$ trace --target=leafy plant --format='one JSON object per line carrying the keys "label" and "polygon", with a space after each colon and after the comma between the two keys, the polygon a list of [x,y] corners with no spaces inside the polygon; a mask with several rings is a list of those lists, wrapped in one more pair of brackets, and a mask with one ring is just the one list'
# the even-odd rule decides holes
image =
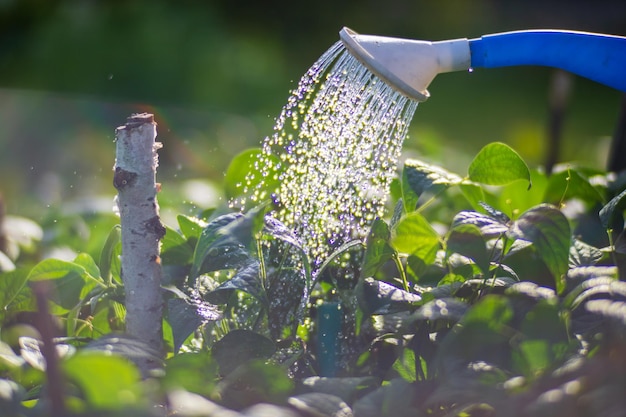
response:
{"label": "leafy plant", "polygon": [[[177,215],[177,227],[167,227],[161,249],[167,310],[164,325],[167,350],[165,361],[145,343],[123,336],[124,306],[119,264],[120,246],[117,226],[106,237],[99,257],[80,252],[71,260],[45,259],[33,265],[13,256],[14,269],[0,272],[1,302],[0,384],[2,409],[17,416],[46,416],[49,385],[61,384],[67,410],[80,415],[159,415],[153,404],[167,404],[168,412],[183,415],[257,415],[296,416],[321,415],[392,416],[427,415],[440,416],[613,415],[623,401],[626,341],[626,285],[624,281],[624,233],[618,229],[626,196],[608,174],[570,166],[551,176],[529,169],[520,156],[506,145],[496,142],[479,151],[464,176],[418,160],[408,159],[391,191],[394,209],[389,219],[374,219],[368,235],[339,247],[315,269],[300,238],[271,215],[271,204],[236,213],[211,211],[199,216]],[[41,316],[31,286],[43,282],[49,287],[49,305],[56,324],[55,344],[64,381],[50,381],[37,323]],[[134,363],[138,358],[155,360],[163,370],[143,381]],[[240,179],[232,170],[226,187],[232,195]]]}

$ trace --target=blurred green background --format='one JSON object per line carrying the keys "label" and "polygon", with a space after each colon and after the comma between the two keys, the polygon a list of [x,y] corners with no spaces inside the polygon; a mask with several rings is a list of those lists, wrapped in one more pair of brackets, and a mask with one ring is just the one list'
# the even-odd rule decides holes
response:
{"label": "blurred green background", "polygon": [[[134,112],[154,112],[159,126],[159,140],[164,143],[158,180],[172,188],[177,181],[190,178],[211,179],[219,182],[230,159],[245,148],[258,145],[271,131],[274,120],[298,79],[319,56],[338,39],[338,32],[344,25],[363,33],[431,40],[471,37],[502,31],[537,28],[560,28],[626,35],[626,3],[622,0],[575,1],[417,0],[321,0],[313,2],[270,0],[262,1],[0,0],[0,188],[9,212],[25,213],[76,199],[96,201],[95,196],[105,195],[102,205],[110,207],[112,168],[114,161],[114,128]],[[549,84],[554,72],[549,68],[523,67],[438,75],[430,87],[431,98],[419,106],[404,153],[433,160],[454,171],[464,173],[471,157],[484,145],[492,141],[506,141],[534,166],[542,163],[545,157]],[[574,78],[564,124],[564,146],[558,159],[603,168],[619,110],[621,93],[580,78]],[[210,207],[215,197],[209,186],[190,187],[186,198]]]}

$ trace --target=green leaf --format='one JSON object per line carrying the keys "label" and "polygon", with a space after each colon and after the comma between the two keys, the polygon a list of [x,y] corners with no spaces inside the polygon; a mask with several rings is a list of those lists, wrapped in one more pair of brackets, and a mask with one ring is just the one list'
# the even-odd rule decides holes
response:
{"label": "green leaf", "polygon": [[451,253],[457,253],[473,260],[476,264],[485,274],[489,271],[490,257],[487,249],[487,245],[483,235],[481,234],[481,230],[478,226],[471,224],[460,224],[451,230],[446,243],[448,252]]}
{"label": "green leaf", "polygon": [[367,278],[358,284],[362,291],[357,291],[357,297],[360,307],[368,314],[389,314],[394,312],[403,311],[422,300],[421,296],[417,294],[408,292],[382,281],[378,281],[371,278]]}
{"label": "green leaf", "polygon": [[95,409],[104,410],[120,410],[142,402],[142,398],[139,384],[141,376],[138,370],[127,360],[119,356],[96,352],[84,351],[60,363],[65,376],[78,386],[85,397],[89,405]]}
{"label": "green leaf", "polygon": [[391,233],[387,224],[383,219],[376,218],[372,224],[371,228],[366,240],[366,249],[362,264],[362,270],[361,275],[365,277],[372,277],[385,263],[391,259],[395,252],[389,243],[391,237]]}
{"label": "green leaf", "polygon": [[528,167],[519,154],[507,145],[499,142],[495,142],[483,147],[471,163],[468,170],[469,178],[473,181],[489,185],[505,185],[517,180],[527,180],[530,189],[531,183],[530,172]]}
{"label": "green leaf", "polygon": [[605,229],[609,228],[614,218],[623,211],[626,206],[626,189],[617,196],[612,199],[601,209],[599,214],[602,224]]}
{"label": "green leaf", "polygon": [[11,271],[0,273],[0,323],[4,323],[4,319],[8,313],[12,311],[11,304],[14,303],[24,288],[28,278],[28,268],[19,268]]}
{"label": "green leaf", "polygon": [[100,270],[98,266],[90,255],[86,253],[79,253],[73,261],[74,263],[83,267],[88,275],[88,277],[93,279],[101,283],[103,282],[100,275]]}
{"label": "green leaf", "polygon": [[192,217],[183,215],[178,215],[177,220],[180,230],[184,237],[188,239],[198,239],[203,230],[207,225],[204,221],[201,220],[196,217]]}
{"label": "green leaf", "polygon": [[[251,196],[252,190],[256,190],[260,188],[258,198],[256,204],[260,204],[265,200],[269,200],[271,195],[280,187],[280,180],[281,166],[279,158],[275,156],[264,155],[261,149],[256,148],[252,148],[244,151],[234,157],[226,171],[224,180],[225,194],[228,199],[233,199],[238,197],[242,197],[246,198]],[[269,160],[269,166],[261,166],[262,161]],[[244,190],[246,185],[249,191]],[[249,175],[252,171],[253,175]]]}
{"label": "green leaf", "polygon": [[161,241],[161,255],[160,255],[164,265],[188,265],[192,263],[194,248],[187,239],[175,230],[168,226],[165,226],[166,232]]}
{"label": "green leaf", "polygon": [[510,232],[513,237],[531,242],[535,246],[537,253],[544,262],[555,280],[557,292],[561,293],[565,285],[564,275],[568,269],[569,248],[571,239],[569,222],[562,212],[552,205],[540,205],[525,212],[515,221]]}
{"label": "green leaf", "polygon": [[399,252],[415,255],[423,259],[427,258],[432,255],[433,251],[440,248],[440,242],[438,233],[432,227],[426,219],[419,212],[412,212],[403,217],[392,231],[391,245]]}
{"label": "green leaf", "polygon": [[401,378],[395,378],[379,388],[357,400],[353,405],[354,416],[367,417],[393,416],[396,417],[412,417],[421,415],[422,411],[415,404],[415,385]]}
{"label": "green leaf", "polygon": [[102,278],[106,281],[107,285],[110,286],[112,281],[113,274],[112,273],[112,264],[116,251],[116,247],[121,245],[121,227],[119,224],[114,226],[107,237],[106,241],[101,251],[99,263],[99,269],[100,269]]}
{"label": "green leaf", "polygon": [[568,169],[552,174],[549,178],[543,201],[552,204],[559,205],[563,202],[575,198],[590,203],[602,203],[604,199],[597,189],[592,185],[587,177],[576,168],[566,168]]}
{"label": "green leaf", "polygon": [[200,303],[200,301],[194,302],[180,298],[172,298],[167,301],[167,320],[172,329],[174,348],[174,353],[177,353],[180,348],[187,338],[200,326],[211,320],[216,320],[221,317],[220,313],[211,305]]}
{"label": "green leaf", "polygon": [[76,262],[69,262],[56,259],[46,259],[35,266],[30,272],[28,276],[28,281],[43,281],[50,280],[55,290],[50,292],[49,296],[50,300],[62,308],[68,310],[73,308],[94,288],[99,285],[105,287],[100,278],[96,278],[91,274],[98,272],[97,266],[91,257],[85,253],[76,257]]}
{"label": "green leaf", "polygon": [[246,248],[243,244],[233,232],[242,227],[252,233],[252,225],[250,219],[239,213],[232,213],[218,217],[210,223],[204,228],[196,245],[193,257],[193,261],[190,276],[193,281],[201,272],[208,272],[223,269],[233,268],[249,257]]}
{"label": "green leaf", "polygon": [[526,376],[533,377],[543,373],[554,363],[563,359],[569,345],[567,325],[557,305],[541,300],[532,310],[525,314],[521,327],[522,339],[518,346],[520,355],[522,371]]}
{"label": "green leaf", "polygon": [[417,380],[416,371],[416,362],[415,353],[412,349],[404,348],[396,360],[393,364],[392,367],[403,379],[409,382],[414,382]]}
{"label": "green leaf", "polygon": [[250,259],[247,263],[240,267],[232,278],[219,285],[218,287],[204,295],[204,299],[209,302],[215,304],[223,304],[227,303],[233,291],[237,290],[245,292],[249,294],[265,304],[267,304],[267,298],[260,277],[259,262],[255,259]]}
{"label": "green leaf", "polygon": [[415,209],[419,197],[429,190],[435,193],[444,188],[462,183],[462,178],[457,175],[437,166],[427,164],[419,160],[407,159],[404,164],[401,186],[402,186],[402,196],[407,213],[411,212]]}
{"label": "green leaf", "polygon": [[172,391],[181,389],[201,394],[207,397],[210,397],[215,394],[215,387],[219,380],[217,373],[217,364],[207,351],[191,353],[182,353],[172,357],[167,360],[166,373],[162,381],[162,386],[168,391]]}
{"label": "green leaf", "polygon": [[227,375],[233,371],[243,363],[256,359],[266,359],[272,356],[276,350],[276,346],[269,338],[248,330],[239,329],[231,331],[213,345],[212,352],[213,356],[219,365],[221,375]]}
{"label": "green leaf", "polygon": [[584,266],[592,266],[597,264],[604,256],[601,250],[578,239],[573,239],[570,247],[568,267],[572,268]]}
{"label": "green leaf", "polygon": [[463,225],[472,225],[478,227],[481,234],[487,238],[495,238],[505,233],[509,230],[508,219],[499,219],[492,216],[473,211],[462,211],[457,213],[453,219],[451,228],[455,229]]}

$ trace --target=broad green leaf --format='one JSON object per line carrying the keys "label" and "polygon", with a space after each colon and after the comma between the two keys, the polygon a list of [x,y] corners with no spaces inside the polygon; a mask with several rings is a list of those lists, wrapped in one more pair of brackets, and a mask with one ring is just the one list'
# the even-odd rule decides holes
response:
{"label": "broad green leaf", "polygon": [[450,361],[449,367],[455,363],[454,358],[458,358],[464,363],[476,361],[486,361],[497,364],[498,357],[504,352],[509,343],[510,331],[507,325],[513,316],[513,311],[507,299],[498,295],[488,295],[481,298],[468,310],[460,321],[443,340],[439,354],[441,360]]}
{"label": "broad green leaf", "polygon": [[175,230],[168,226],[165,226],[166,232],[161,241],[161,255],[160,255],[164,265],[186,265],[191,264],[194,252],[194,248],[187,239]]}
{"label": "broad green leaf", "polygon": [[351,403],[365,392],[367,392],[379,385],[378,379],[374,377],[326,377],[312,376],[302,380],[301,385],[301,389],[305,391],[317,392],[329,394],[333,394]]}
{"label": "broad green leaf", "polygon": [[272,338],[276,339],[280,339],[283,334],[285,328],[289,327],[289,331],[295,328],[294,324],[300,319],[298,308],[305,305],[308,300],[305,296],[306,280],[300,268],[278,268],[269,270],[266,279],[266,291],[258,296],[263,297],[262,302],[268,307],[268,325]]}
{"label": "broad green leaf", "polygon": [[391,245],[399,252],[415,255],[423,259],[427,257],[433,253],[433,248],[440,248],[440,240],[438,234],[424,217],[419,212],[412,212],[403,217],[392,231]]}
{"label": "broad green leaf", "polygon": [[100,270],[98,266],[90,255],[86,253],[79,253],[76,257],[73,262],[78,265],[82,266],[85,270],[90,278],[94,279],[99,282],[104,283],[100,275]]}
{"label": "broad green leaf", "polygon": [[373,276],[385,263],[391,259],[395,252],[389,243],[391,237],[391,233],[387,224],[383,219],[376,218],[372,224],[371,228],[366,240],[366,248],[364,257],[362,263],[362,276],[367,277]]}
{"label": "broad green leaf", "polygon": [[505,185],[517,180],[524,180],[528,182],[528,186],[530,189],[531,181],[530,172],[528,167],[519,154],[507,145],[499,142],[494,142],[482,148],[471,163],[468,170],[469,178],[473,181],[489,185]]}
{"label": "broad green leaf", "polygon": [[197,240],[204,229],[207,225],[207,223],[196,217],[192,217],[183,215],[177,215],[177,221],[182,235],[188,239],[195,239]]}
{"label": "broad green leaf", "polygon": [[144,400],[139,385],[141,376],[137,368],[127,360],[121,357],[104,353],[84,351],[60,363],[65,376],[80,388],[90,406],[99,410],[119,410],[142,403]]}
{"label": "broad green leaf", "polygon": [[433,322],[433,323],[440,320],[448,322],[456,322],[462,318],[469,308],[469,305],[457,298],[447,297],[432,300],[426,303],[413,313],[408,321],[419,320],[427,320]]}
{"label": "broad green leaf", "polygon": [[626,326],[626,301],[614,301],[605,299],[603,300],[590,300],[585,305],[586,310],[591,313],[599,315],[607,319],[612,320],[621,325],[622,335],[624,334],[624,326]]}
{"label": "broad green leaf", "polygon": [[545,173],[534,169],[530,171],[530,176],[533,188],[529,189],[526,183],[522,181],[515,181],[503,187],[498,196],[499,208],[508,213],[510,217],[517,218],[523,212],[531,208],[544,202],[544,196],[548,183],[548,179]]}
{"label": "broad green leaf", "polygon": [[230,332],[214,344],[212,350],[212,354],[219,365],[221,375],[227,375],[233,371],[243,363],[256,359],[266,359],[273,355],[276,350],[275,344],[269,338],[248,330],[238,329]]}
{"label": "broad green leaf", "polygon": [[94,288],[99,285],[105,287],[100,278],[94,277],[91,273],[97,273],[97,267],[89,255],[83,254],[84,256],[79,255],[76,259],[79,263],[73,262],[69,262],[56,259],[46,259],[35,266],[30,272],[28,276],[28,281],[45,281],[49,280],[54,287],[54,291],[51,291],[49,295],[50,300],[62,308],[68,310],[74,308]]}
{"label": "broad green leaf", "polygon": [[259,261],[255,259],[250,259],[247,263],[240,267],[232,278],[226,281],[213,290],[204,295],[204,299],[209,302],[215,304],[223,304],[227,303],[233,291],[237,290],[245,292],[249,294],[265,304],[267,304],[267,297],[261,282]]}
{"label": "broad green leaf", "polygon": [[568,269],[569,248],[571,239],[569,222],[562,212],[553,206],[547,205],[540,205],[525,212],[515,221],[510,232],[513,237],[531,242],[535,247],[537,252],[552,274],[555,280],[557,292],[561,293],[565,285],[564,276]]}
{"label": "broad green leaf", "polygon": [[176,354],[184,342],[197,328],[210,320],[217,320],[222,316],[214,306],[198,301],[187,300],[180,298],[172,298],[167,301],[167,320],[172,329],[174,348]]}
{"label": "broad green leaf", "polygon": [[303,415],[319,417],[334,416],[344,416],[348,417],[353,415],[352,411],[345,401],[335,395],[331,394],[312,392],[289,397],[286,402],[293,408],[301,412],[299,415]]}
{"label": "broad green leaf", "polygon": [[431,165],[418,160],[409,159],[405,161],[402,176],[402,197],[408,214],[415,209],[420,196],[429,190],[435,193],[444,188],[462,183],[462,178],[457,175],[437,166]]}
{"label": "broad green leaf", "polygon": [[506,233],[509,229],[508,221],[501,219],[497,219],[492,216],[474,211],[462,211],[454,216],[451,228],[454,229],[464,225],[472,225],[478,227],[481,234],[487,238],[494,238]]}
{"label": "broad green leaf", "polygon": [[420,295],[405,291],[390,284],[370,278],[367,278],[358,284],[362,291],[357,291],[357,297],[360,307],[368,314],[389,314],[394,312],[403,311],[415,304],[421,302],[422,298]]}
{"label": "broad green leaf", "polygon": [[[274,156],[263,155],[262,150],[257,148],[252,148],[244,151],[239,154],[232,159],[229,166],[226,171],[224,182],[225,194],[228,199],[233,199],[239,197],[247,198],[251,196],[252,190],[256,190],[260,188],[258,198],[254,205],[259,204],[265,200],[269,200],[271,196],[280,186],[280,180],[281,166],[279,158]],[[261,166],[265,160],[269,160],[269,166]],[[248,191],[244,190],[247,185]]]}
{"label": "broad green leaf", "polygon": [[14,310],[10,307],[18,297],[18,296],[23,290],[28,279],[28,268],[19,268],[11,271],[0,273],[0,323],[4,323],[4,319],[7,314]]}
{"label": "broad green leaf", "polygon": [[354,416],[363,417],[378,417],[382,416],[409,417],[419,416],[423,413],[414,402],[416,386],[402,378],[394,378],[376,390],[358,399],[353,405]]}
{"label": "broad green leaf", "polygon": [[449,234],[446,243],[447,249],[449,253],[457,253],[472,259],[481,270],[486,274],[489,270],[490,260],[490,256],[487,249],[487,245],[479,227],[473,224],[460,224],[452,229]]}
{"label": "broad green leaf", "polygon": [[614,218],[622,212],[626,206],[626,189],[617,196],[612,199],[601,209],[599,214],[602,224],[605,229],[609,228]]}
{"label": "broad green leaf", "polygon": [[576,167],[571,167],[562,171],[554,173],[549,177],[543,200],[543,202],[558,205],[568,200],[575,198],[590,203],[601,203],[605,200],[600,193],[590,182],[588,178]]}
{"label": "broad green leaf", "polygon": [[572,268],[586,266],[592,266],[598,263],[602,259],[604,255],[601,250],[578,239],[573,239],[570,247],[568,264],[569,268]]}
{"label": "broad green leaf", "polygon": [[527,377],[534,377],[544,372],[557,361],[561,361],[568,349],[569,343],[568,328],[557,304],[540,301],[534,308],[525,315],[521,327],[522,339],[518,345],[521,370]]}
{"label": "broad green leaf", "polygon": [[202,351],[203,352],[186,353],[182,353],[172,357],[167,360],[166,373],[162,380],[162,385],[166,390],[171,391],[181,389],[201,394],[207,397],[210,397],[215,394],[215,387],[219,380],[217,373],[217,363],[208,352]]}
{"label": "broad green leaf", "polygon": [[396,360],[393,364],[392,367],[403,379],[409,382],[414,382],[417,380],[416,371],[416,362],[415,353],[412,349],[404,348]]}
{"label": "broad green leaf", "polygon": [[246,248],[238,238],[237,233],[237,228],[244,228],[250,235],[252,232],[252,222],[249,218],[240,213],[232,213],[218,217],[210,223],[204,228],[196,245],[193,257],[192,267],[190,273],[190,277],[193,281],[201,272],[207,272],[235,267],[249,257]]}

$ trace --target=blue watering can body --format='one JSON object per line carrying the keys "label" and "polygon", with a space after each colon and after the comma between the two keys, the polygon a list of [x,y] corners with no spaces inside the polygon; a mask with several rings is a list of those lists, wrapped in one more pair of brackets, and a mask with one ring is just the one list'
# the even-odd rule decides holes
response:
{"label": "blue watering can body", "polygon": [[583,32],[548,30],[532,30],[501,33],[483,36],[469,41],[471,57],[471,67],[476,68],[482,67],[487,68],[526,65],[535,65],[559,68],[614,88],[626,93],[626,37],[614,36]]}

